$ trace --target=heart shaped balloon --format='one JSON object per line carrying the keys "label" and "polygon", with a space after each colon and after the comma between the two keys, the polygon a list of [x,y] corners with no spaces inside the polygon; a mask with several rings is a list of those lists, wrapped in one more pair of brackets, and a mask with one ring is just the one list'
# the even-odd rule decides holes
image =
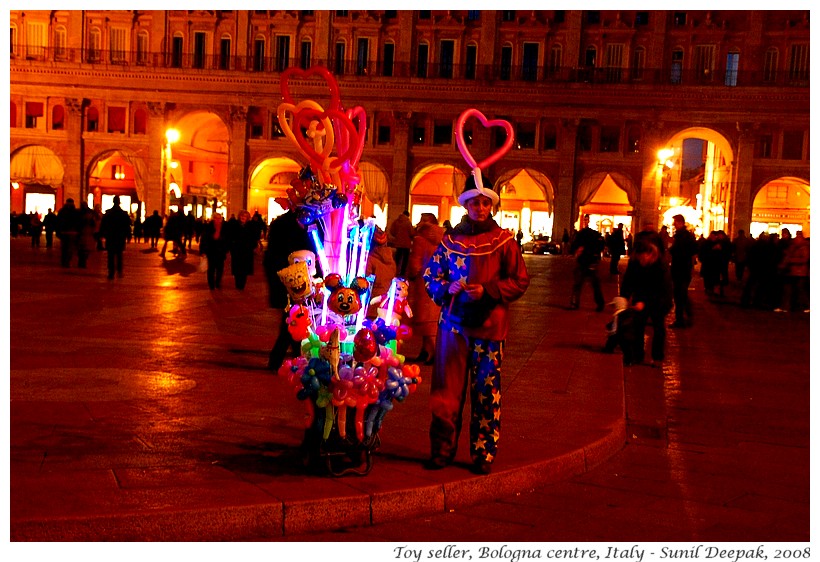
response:
{"label": "heart shaped balloon", "polygon": [[354,170],[359,162],[362,155],[366,136],[367,123],[365,110],[360,106],[345,110],[345,115],[352,125],[354,125],[355,134],[351,134],[351,130],[347,126],[334,119],[337,135],[337,147],[340,153],[346,153],[352,144],[354,149],[348,162],[350,167]]}
{"label": "heart shaped balloon", "polygon": [[290,91],[290,81],[292,78],[306,80],[315,76],[318,76],[326,82],[330,95],[330,109],[341,110],[341,103],[338,85],[336,79],[327,68],[319,66],[314,66],[307,69],[303,69],[296,67],[291,67],[282,72],[280,76],[280,86],[281,92],[285,101],[290,104],[295,104]]}
{"label": "heart shaped balloon", "polygon": [[[484,114],[475,108],[469,108],[462,113],[457,120],[455,130],[456,142],[460,152],[471,170],[477,167],[483,170],[495,163],[507,153],[512,147],[514,140],[514,133],[512,125],[508,121],[501,119],[488,120]],[[476,118],[485,128],[496,127],[500,127],[505,130],[507,137],[505,143],[489,156],[479,162],[476,161],[466,144],[464,138],[464,128],[466,121],[471,118]]]}
{"label": "heart shaped balloon", "polygon": [[[281,103],[277,109],[277,118],[281,128],[286,137],[294,143],[311,162],[316,169],[321,170],[334,147],[334,137],[332,122],[329,117],[319,120],[324,132],[323,138],[324,142],[318,146],[322,148],[317,152],[317,143],[306,143],[300,126],[302,122],[301,116],[303,111],[311,110],[314,115],[321,115],[324,111],[321,105],[311,100],[306,100],[295,106],[287,102]],[[297,138],[294,129],[299,133]],[[310,126],[309,119],[306,125]]]}

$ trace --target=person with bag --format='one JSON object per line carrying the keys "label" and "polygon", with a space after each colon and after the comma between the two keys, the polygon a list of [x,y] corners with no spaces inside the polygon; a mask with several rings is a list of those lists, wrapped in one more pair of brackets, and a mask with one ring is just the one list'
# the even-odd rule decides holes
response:
{"label": "person with bag", "polygon": [[471,411],[469,426],[472,469],[476,474],[489,474],[496,455],[500,428],[501,388],[501,372],[504,344],[509,328],[509,305],[524,294],[529,285],[529,278],[521,251],[512,234],[498,225],[492,218],[492,209],[499,204],[499,196],[492,188],[492,183],[481,180],[480,171],[477,167],[467,181],[458,202],[467,209],[467,213],[453,230],[445,235],[428,262],[423,274],[427,292],[436,304],[442,307],[438,327],[431,387],[432,422],[430,427],[431,457],[424,467],[434,470],[448,466],[455,458],[461,425],[465,393],[469,392]]}

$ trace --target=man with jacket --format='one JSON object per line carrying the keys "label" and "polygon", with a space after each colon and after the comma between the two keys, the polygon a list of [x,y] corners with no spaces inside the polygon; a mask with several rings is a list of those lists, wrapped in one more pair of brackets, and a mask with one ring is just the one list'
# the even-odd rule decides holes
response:
{"label": "man with jacket", "polygon": [[123,255],[126,244],[131,234],[131,221],[127,212],[120,207],[120,196],[113,196],[113,206],[105,212],[101,220],[100,231],[101,237],[105,239],[105,248],[107,252],[108,279],[114,279],[115,269],[119,278],[123,277]]}
{"label": "man with jacket", "polygon": [[698,251],[697,243],[693,234],[686,227],[685,219],[682,215],[678,214],[673,217],[673,223],[675,230],[669,251],[671,258],[671,275],[673,286],[673,295],[675,306],[675,322],[670,326],[678,328],[683,328],[687,326],[686,317],[691,326],[692,312],[688,294],[688,288],[691,281],[694,259]]}
{"label": "man with jacket", "polygon": [[576,259],[576,264],[570,305],[570,309],[578,309],[580,305],[580,297],[583,286],[587,280],[591,283],[596,304],[596,311],[601,312],[604,308],[604,300],[598,275],[598,268],[601,258],[601,253],[604,248],[604,240],[600,233],[589,227],[590,217],[586,213],[581,220],[582,229],[575,236],[570,250]]}

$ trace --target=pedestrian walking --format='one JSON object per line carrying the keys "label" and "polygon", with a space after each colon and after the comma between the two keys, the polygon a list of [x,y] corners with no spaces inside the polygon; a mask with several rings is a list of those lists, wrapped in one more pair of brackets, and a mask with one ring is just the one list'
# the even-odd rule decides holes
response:
{"label": "pedestrian walking", "polygon": [[624,236],[623,224],[619,223],[616,228],[612,230],[607,241],[607,246],[610,256],[610,275],[619,275],[619,262],[621,258],[626,252]]}
{"label": "pedestrian walking", "polygon": [[434,252],[440,243],[444,235],[444,228],[438,225],[437,217],[431,213],[422,213],[419,224],[416,226],[407,269],[408,280],[410,284],[410,305],[413,312],[413,332],[422,338],[422,345],[419,355],[411,361],[428,365],[433,365],[435,355],[437,327],[440,312],[440,308],[427,293],[425,283],[422,276]]}
{"label": "pedestrian walking", "polygon": [[397,275],[404,278],[406,274],[406,269],[413,237],[414,231],[409,212],[405,210],[391,224],[388,230],[388,245],[394,249],[395,253],[394,255],[396,264]]}
{"label": "pedestrian walking", "polygon": [[239,212],[238,218],[229,229],[228,237],[230,244],[231,266],[231,272],[234,277],[236,289],[241,291],[245,288],[248,276],[254,275],[254,267],[255,250],[258,244],[258,232],[250,220],[251,214],[244,209]]}
{"label": "pedestrian walking", "polygon": [[432,375],[431,396],[432,421],[430,426],[431,456],[425,466],[429,469],[441,469],[452,463],[457,451],[465,393],[469,392],[471,414],[469,425],[472,470],[479,474],[489,474],[496,455],[500,429],[501,399],[501,374],[504,344],[509,328],[509,304],[523,295],[529,285],[529,279],[521,251],[512,235],[497,224],[491,216],[492,210],[499,202],[499,195],[493,191],[491,182],[483,183],[479,170],[468,178],[459,202],[468,211],[451,233],[445,235],[429,261],[423,275],[428,294],[442,310],[437,333],[436,352]]}
{"label": "pedestrian walking", "polygon": [[31,248],[40,248],[43,229],[43,223],[36,211],[29,214],[29,233],[31,240]]}
{"label": "pedestrian walking", "polygon": [[754,242],[752,238],[748,237],[743,229],[739,229],[736,237],[732,242],[732,259],[735,265],[735,277],[737,281],[742,283],[747,266],[749,249]]}
{"label": "pedestrian walking", "polygon": [[268,369],[276,373],[280,368],[289,349],[298,356],[300,343],[293,340],[288,332],[285,311],[288,305],[288,294],[277,272],[289,266],[288,258],[291,253],[301,250],[313,251],[313,247],[306,229],[297,219],[294,206],[272,221],[268,229],[268,238],[263,260],[263,265],[269,289],[269,305],[273,312],[275,329],[273,336],[274,344],[269,354]]}
{"label": "pedestrian walking", "polygon": [[809,281],[809,262],[810,256],[809,243],[801,229],[794,236],[785,250],[780,266],[784,279],[781,304],[774,312],[802,311],[809,312],[809,301],[808,297]]}
{"label": "pedestrian walking", "polygon": [[671,276],[673,287],[673,295],[675,310],[675,320],[671,327],[682,328],[692,324],[692,309],[688,294],[688,290],[691,280],[695,257],[698,249],[693,233],[687,229],[683,215],[678,214],[673,217],[673,224],[675,231],[669,251],[671,259]]}
{"label": "pedestrian walking", "polygon": [[78,210],[75,206],[73,198],[68,198],[57,214],[57,228],[56,233],[60,241],[61,257],[61,266],[65,268],[69,268],[74,255],[77,251],[80,227],[80,215]]}
{"label": "pedestrian walking", "polygon": [[108,280],[114,279],[115,271],[118,277],[123,278],[123,256],[127,241],[129,240],[132,232],[131,227],[131,220],[127,212],[121,208],[119,195],[113,197],[113,206],[105,212],[101,220],[100,229],[100,235],[105,241],[105,249],[107,253]]}
{"label": "pedestrian walking", "polygon": [[205,224],[203,232],[200,239],[200,254],[207,260],[206,279],[210,290],[221,289],[221,283],[224,271],[224,266],[228,252],[230,247],[223,217],[220,213],[214,213],[211,221]]}
{"label": "pedestrian walking", "polygon": [[50,207],[47,213],[43,219],[43,225],[45,232],[46,248],[50,250],[53,246],[53,237],[57,227],[57,217]]}
{"label": "pedestrian walking", "polygon": [[145,220],[144,227],[144,232],[150,244],[150,249],[158,249],[158,241],[160,237],[162,228],[162,218],[159,214],[158,210],[154,210],[152,214]]}
{"label": "pedestrian walking", "polygon": [[587,281],[591,284],[596,305],[596,311],[601,312],[604,308],[604,299],[598,274],[598,269],[601,259],[601,253],[604,248],[604,240],[600,233],[589,227],[590,218],[588,214],[584,214],[581,220],[581,230],[577,232],[571,246],[570,251],[576,259],[576,265],[574,271],[574,279],[570,304],[570,309],[578,309],[580,305],[580,298],[583,286]]}
{"label": "pedestrian walking", "polygon": [[634,319],[634,346],[632,360],[636,363],[642,363],[645,356],[644,345],[646,325],[650,321],[653,329],[651,348],[651,366],[660,367],[664,358],[666,331],[665,319],[672,306],[672,283],[668,267],[658,247],[646,239],[636,240],[632,257],[630,257],[621,285],[620,296],[629,299],[631,307],[636,311]]}

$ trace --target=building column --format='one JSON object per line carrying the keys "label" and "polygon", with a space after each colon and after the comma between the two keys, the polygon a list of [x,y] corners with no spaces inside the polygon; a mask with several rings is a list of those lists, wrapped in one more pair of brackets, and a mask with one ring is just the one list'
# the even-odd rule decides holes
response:
{"label": "building column", "polygon": [[575,164],[577,144],[577,129],[581,121],[577,120],[562,119],[559,134],[559,171],[557,184],[554,189],[552,241],[560,240],[563,235],[564,228],[571,233],[575,220],[575,195],[574,191],[575,175]]}
{"label": "building column", "polygon": [[395,117],[393,124],[393,157],[391,181],[388,192],[388,212],[387,225],[389,226],[405,209],[409,210],[409,198],[410,178],[408,170],[409,164],[409,154],[412,114],[408,112],[407,116]]}
{"label": "building column", "polygon": [[732,194],[731,214],[729,218],[728,227],[731,231],[726,234],[732,236],[741,228],[748,234],[751,221],[753,203],[752,192],[753,188],[752,177],[754,154],[754,133],[755,125],[747,123],[738,123],[738,135],[737,146],[732,164],[735,187]]}
{"label": "building column", "polygon": [[165,133],[166,129],[165,103],[157,102],[147,102],[148,118],[146,131],[149,142],[149,151],[145,162],[146,170],[143,205],[147,215],[153,214],[153,210],[158,210],[161,216],[166,213],[168,204],[167,189],[163,180],[164,168],[164,154],[166,143]]}
{"label": "building column", "polygon": [[78,207],[82,199],[81,194],[85,192],[87,180],[84,175],[83,114],[84,100],[79,98],[65,98],[66,116],[65,131],[66,129],[68,147],[64,154],[63,201],[56,201],[57,210],[67,198],[73,198]]}
{"label": "building column", "polygon": [[248,174],[247,170],[248,162],[248,152],[246,148],[248,106],[230,106],[230,132],[228,163],[228,185],[226,186],[227,196],[226,206],[228,215],[237,213],[242,209],[246,208],[247,202]]}
{"label": "building column", "polygon": [[658,165],[658,151],[664,148],[663,123],[644,124],[644,139],[642,152],[643,161],[640,200],[636,208],[633,208],[633,220],[632,227],[633,233],[641,230],[644,224],[653,224],[656,230],[660,228],[658,211],[660,203],[662,172]]}

